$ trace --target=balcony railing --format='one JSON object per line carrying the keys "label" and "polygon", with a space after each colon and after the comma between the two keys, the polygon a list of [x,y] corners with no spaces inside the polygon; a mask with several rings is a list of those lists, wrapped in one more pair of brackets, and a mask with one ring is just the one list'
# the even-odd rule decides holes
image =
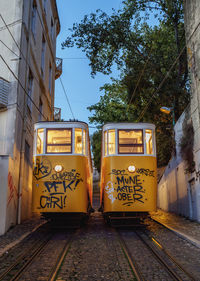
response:
{"label": "balcony railing", "polygon": [[55,79],[58,79],[62,73],[62,59],[60,58],[56,58],[56,64],[55,75]]}
{"label": "balcony railing", "polygon": [[8,104],[8,100],[9,86],[9,82],[4,79],[0,77],[0,109],[5,108],[6,108]]}
{"label": "balcony railing", "polygon": [[54,107],[54,121],[61,121],[61,108]]}

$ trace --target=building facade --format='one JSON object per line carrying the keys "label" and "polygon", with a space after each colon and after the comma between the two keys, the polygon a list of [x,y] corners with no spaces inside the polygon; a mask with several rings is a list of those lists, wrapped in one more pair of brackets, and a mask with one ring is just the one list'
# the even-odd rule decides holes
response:
{"label": "building facade", "polygon": [[[158,207],[187,217],[193,220],[200,222],[200,38],[200,24],[199,20],[200,6],[200,0],[185,0],[184,3],[185,30],[186,34],[186,43],[188,58],[188,63],[191,81],[191,101],[188,107],[179,119],[174,128],[176,139],[176,156],[173,157],[169,163],[161,180],[158,187]],[[193,154],[194,166],[193,171],[187,171],[187,163],[182,159],[180,151],[180,143],[182,137],[189,138],[191,137],[191,130],[188,136],[184,130],[184,126],[192,126],[193,130],[193,144],[190,149],[190,153]]]}
{"label": "building facade", "polygon": [[32,191],[32,168],[33,124],[38,121],[45,120],[53,120],[54,106],[54,90],[55,78],[58,78],[62,71],[62,61],[56,58],[56,38],[60,30],[60,25],[56,2],[56,0],[1,0],[0,3],[0,109],[0,217],[0,235],[4,233],[12,226],[28,218],[32,215],[31,207]]}

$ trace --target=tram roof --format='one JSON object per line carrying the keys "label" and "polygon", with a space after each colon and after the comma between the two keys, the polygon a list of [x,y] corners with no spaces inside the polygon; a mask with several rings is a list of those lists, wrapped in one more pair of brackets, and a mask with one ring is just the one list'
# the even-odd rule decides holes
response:
{"label": "tram roof", "polygon": [[84,128],[88,128],[88,124],[86,122],[80,121],[74,121],[68,120],[70,121],[59,121],[61,122],[55,121],[43,121],[37,122],[34,124],[34,128],[36,129],[41,128],[70,128],[77,127]]}
{"label": "tram roof", "polygon": [[103,126],[103,131],[109,129],[154,129],[155,131],[155,125],[151,123],[139,123],[125,122],[121,122],[119,123],[108,123]]}

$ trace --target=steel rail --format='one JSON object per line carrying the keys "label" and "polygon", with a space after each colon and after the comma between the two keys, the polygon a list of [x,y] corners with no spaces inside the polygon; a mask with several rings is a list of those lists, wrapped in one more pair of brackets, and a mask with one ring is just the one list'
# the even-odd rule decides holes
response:
{"label": "steel rail", "polygon": [[[153,237],[150,237],[151,240],[156,243],[169,258],[170,259],[175,263],[180,270],[184,271],[184,273],[185,273],[189,276],[191,280],[195,281],[196,280],[194,276],[189,272],[185,270],[175,258],[162,246],[161,243],[152,236]],[[178,235],[171,229],[166,226],[160,222],[154,219],[150,218],[151,220],[160,225],[164,228],[171,232],[175,235],[176,235],[180,238],[182,238],[182,237]]]}
{"label": "steel rail", "polygon": [[11,272],[12,269],[19,264],[20,264],[21,261],[39,244],[37,243],[41,240],[37,240],[34,244],[24,251],[22,254],[18,256],[14,263],[13,263],[1,274],[0,275],[0,281],[3,280],[4,277],[10,272]]}
{"label": "steel rail", "polygon": [[[174,280],[181,281],[183,281],[183,278],[178,275],[167,263],[164,259],[154,248],[154,247],[147,242],[145,240],[136,230],[136,234],[139,238],[154,255],[160,263],[161,264],[166,268],[168,272]],[[170,259],[185,275],[188,278],[193,281],[197,280],[179,264],[177,262],[176,263],[174,258],[168,256],[168,254],[166,254],[166,249],[164,252],[164,249],[160,243],[153,238],[154,240],[154,241],[147,236],[150,242],[156,244],[158,250],[159,248],[166,256],[170,258]]]}
{"label": "steel rail", "polygon": [[66,243],[59,256],[58,257],[54,266],[50,273],[48,279],[47,277],[47,281],[53,281],[55,280],[61,266],[70,248],[72,241],[72,236],[71,236]]}
{"label": "steel rail", "polygon": [[[27,267],[32,261],[43,249],[49,242],[52,237],[52,235],[49,235],[48,238],[43,241],[42,242],[34,251],[31,255],[30,257],[27,257],[27,260],[17,271],[9,280],[10,281],[18,280],[23,272],[26,267],[27,269]],[[9,275],[16,266],[20,265],[20,263],[24,262],[23,259],[26,259],[27,254],[28,255],[28,251],[27,249],[26,253],[22,254],[15,263],[8,268],[2,275],[0,280],[5,280],[3,278]],[[33,249],[34,247],[34,246],[30,248]]]}
{"label": "steel rail", "polygon": [[135,261],[126,244],[126,243],[122,237],[119,232],[120,231],[115,229],[116,233],[117,233],[120,244],[126,258],[127,258],[129,265],[137,280],[138,281],[145,281],[145,279],[144,279],[142,274],[138,266],[137,267],[137,262]]}

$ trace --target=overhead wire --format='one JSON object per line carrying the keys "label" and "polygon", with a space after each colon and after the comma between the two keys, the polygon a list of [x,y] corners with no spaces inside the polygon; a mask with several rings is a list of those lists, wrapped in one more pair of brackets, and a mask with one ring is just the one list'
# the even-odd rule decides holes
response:
{"label": "overhead wire", "polygon": [[46,120],[47,120],[46,117],[41,113],[43,112],[40,112],[39,108],[32,99],[29,95],[25,88],[24,88],[22,84],[18,78],[12,70],[4,59],[2,55],[0,53],[0,57],[9,70],[17,81],[18,81],[19,84],[24,91],[27,96],[35,107],[41,114],[44,118]]}
{"label": "overhead wire", "polygon": [[127,109],[128,110],[130,106],[132,100],[136,92],[138,86],[143,75],[145,70],[150,58],[152,52],[153,46],[152,44],[150,51],[150,52],[146,61],[142,70],[136,83],[136,85],[134,89],[133,93],[130,100],[129,101]]}
{"label": "overhead wire", "polygon": [[[23,58],[31,70],[31,67],[25,56],[20,48],[13,35],[4,19],[1,13],[0,12],[0,16],[4,24],[13,40],[19,51]],[[14,52],[1,40],[0,40],[3,45],[14,54],[19,58],[21,57]],[[35,80],[37,83],[40,88],[40,83],[32,71],[32,75]],[[38,112],[43,116],[45,120],[47,120],[47,116],[46,118],[40,110],[38,106],[37,108]],[[28,94],[28,96],[29,98],[32,103],[31,99],[32,100],[29,96]],[[27,95],[27,92],[26,93]],[[34,105],[35,107],[35,104]]]}
{"label": "overhead wire", "polygon": [[62,81],[61,77],[59,77],[61,85],[62,85],[63,91],[64,93],[69,107],[72,115],[73,117],[74,120],[75,118],[70,104],[69,99],[66,92],[65,88]]}
{"label": "overhead wire", "polygon": [[[16,45],[20,52],[20,53],[28,65],[30,69],[31,68],[24,55],[20,49],[20,48],[11,32],[2,15],[0,13],[0,17],[2,18],[4,24]],[[61,78],[60,77],[60,81],[67,100],[67,102],[69,106],[71,113],[74,119],[75,119],[74,114],[71,107],[66,91],[62,82]],[[14,52],[1,40],[1,41],[4,45],[6,47],[13,53],[18,57],[20,58],[20,56],[19,56]],[[38,80],[37,79],[34,74],[32,74],[34,77],[39,86],[40,86],[40,84]],[[40,23],[42,27],[42,28],[44,32],[44,28],[42,24],[40,16],[39,17]],[[37,108],[43,117],[44,117],[44,116],[41,111]],[[47,119],[45,116],[45,120]],[[31,97],[30,100],[32,100]],[[87,59],[86,57],[85,59]],[[18,80],[19,82],[19,79]]]}

